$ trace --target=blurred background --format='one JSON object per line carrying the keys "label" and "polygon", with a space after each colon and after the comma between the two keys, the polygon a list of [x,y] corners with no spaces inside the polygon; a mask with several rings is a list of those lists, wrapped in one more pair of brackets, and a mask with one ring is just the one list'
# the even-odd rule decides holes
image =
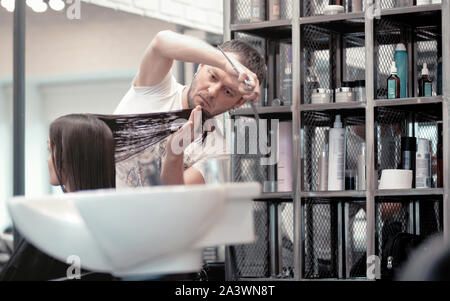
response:
{"label": "blurred background", "polygon": [[[223,0],[93,0],[89,1],[69,0],[27,0],[25,49],[26,71],[25,187],[26,195],[43,195],[51,193],[61,193],[60,188],[50,186],[47,162],[47,143],[49,126],[51,122],[60,116],[72,113],[88,113],[111,114],[127,91],[138,69],[143,53],[157,32],[167,29],[198,37],[214,45],[222,43],[223,37]],[[12,172],[13,150],[13,32],[14,0],[0,0],[0,7],[0,231],[11,224],[5,205],[13,193]],[[197,67],[192,64],[176,63],[172,71],[179,82],[189,84]]]}

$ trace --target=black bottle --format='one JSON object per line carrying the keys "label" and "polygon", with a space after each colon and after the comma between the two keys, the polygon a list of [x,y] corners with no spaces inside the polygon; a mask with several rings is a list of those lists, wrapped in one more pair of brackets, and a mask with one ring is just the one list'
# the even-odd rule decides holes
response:
{"label": "black bottle", "polygon": [[401,158],[400,169],[407,170],[411,170],[413,171],[413,175],[412,188],[415,188],[415,172],[417,144],[417,141],[415,137],[402,137],[401,140]]}
{"label": "black bottle", "polygon": [[443,174],[444,176],[443,169],[443,125],[442,123],[438,123],[438,134],[437,155],[437,187],[442,189],[443,185]]}

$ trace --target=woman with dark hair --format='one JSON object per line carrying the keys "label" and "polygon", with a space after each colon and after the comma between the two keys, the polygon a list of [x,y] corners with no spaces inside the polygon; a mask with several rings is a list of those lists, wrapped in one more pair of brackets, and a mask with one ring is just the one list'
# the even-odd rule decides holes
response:
{"label": "woman with dark hair", "polygon": [[113,135],[110,129],[104,122],[93,116],[87,115],[74,114],[59,118],[52,123],[50,127],[50,137],[48,143],[49,154],[48,161],[50,176],[50,184],[55,185],[61,185],[64,192],[73,192],[84,190],[115,188],[115,144]]}
{"label": "woman with dark hair", "polygon": [[[74,114],[60,117],[51,124],[48,145],[49,152],[48,163],[51,185],[61,185],[64,192],[74,192],[84,190],[115,188],[115,142],[110,128],[102,121],[91,115]],[[9,261],[0,274],[0,280],[9,281],[39,281],[65,279],[70,265],[50,257],[37,249],[23,238],[18,243]],[[81,271],[81,280],[114,280],[111,275]]]}

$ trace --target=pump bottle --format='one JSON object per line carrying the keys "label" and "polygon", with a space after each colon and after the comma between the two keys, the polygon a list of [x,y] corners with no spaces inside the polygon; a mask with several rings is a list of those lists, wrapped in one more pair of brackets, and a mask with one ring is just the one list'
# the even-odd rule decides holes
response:
{"label": "pump bottle", "polygon": [[329,150],[328,173],[328,191],[343,191],[345,188],[345,146],[345,129],[343,128],[340,115],[337,115],[334,123],[334,127],[329,131]]}
{"label": "pump bottle", "polygon": [[429,77],[429,71],[426,63],[423,64],[422,75],[419,81],[419,97],[431,97],[432,95],[432,82]]}
{"label": "pump bottle", "polygon": [[392,62],[391,71],[391,73],[387,80],[388,98],[389,99],[401,98],[400,97],[400,79],[397,75],[397,71],[396,64],[395,62]]}

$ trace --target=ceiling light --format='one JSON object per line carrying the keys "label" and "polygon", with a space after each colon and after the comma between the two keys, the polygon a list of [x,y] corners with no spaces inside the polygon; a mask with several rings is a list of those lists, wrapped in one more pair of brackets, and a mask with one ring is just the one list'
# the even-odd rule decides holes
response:
{"label": "ceiling light", "polygon": [[15,5],[15,0],[1,0],[0,5],[6,9],[7,11],[12,12],[14,11]]}
{"label": "ceiling light", "polygon": [[48,5],[42,0],[26,0],[26,4],[30,7],[31,7],[34,12],[41,13],[46,11],[48,7]]}
{"label": "ceiling light", "polygon": [[60,0],[51,0],[49,1],[49,5],[53,10],[58,11],[60,11],[64,9],[65,5],[64,1]]}

